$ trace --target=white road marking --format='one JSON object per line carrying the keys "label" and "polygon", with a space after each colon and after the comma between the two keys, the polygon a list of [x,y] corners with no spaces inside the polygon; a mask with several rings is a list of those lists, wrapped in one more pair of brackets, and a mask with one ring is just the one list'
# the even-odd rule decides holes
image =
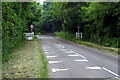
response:
{"label": "white road marking", "polygon": [[45,50],[44,48],[44,52],[46,52],[50,50]]}
{"label": "white road marking", "polygon": [[44,50],[46,47],[43,47]]}
{"label": "white road marking", "polygon": [[102,68],[98,66],[93,66],[95,67],[85,67],[88,69],[94,69],[98,70],[102,69]]}
{"label": "white road marking", "polygon": [[101,68],[108,72],[118,77],[120,77],[117,73],[115,73],[108,69],[104,67]]}
{"label": "white road marking", "polygon": [[77,62],[83,62],[81,61],[88,62],[88,60],[86,59],[82,59],[78,60],[73,60]]}
{"label": "white road marking", "polygon": [[52,68],[52,72],[64,71],[70,70],[68,69],[60,69]]}
{"label": "white road marking", "polygon": [[59,63],[64,61],[48,61],[50,65],[51,64],[54,63]]}
{"label": "white road marking", "polygon": [[87,58],[77,53],[74,54],[78,55],[83,58]]}
{"label": "white road marking", "polygon": [[45,52],[45,54],[50,54],[50,52]]}
{"label": "white road marking", "polygon": [[65,51],[65,53],[74,53],[71,51]]}
{"label": "white road marking", "polygon": [[69,50],[67,49],[59,49],[62,50]]}
{"label": "white road marking", "polygon": [[49,37],[51,39],[55,39],[53,37]]}
{"label": "white road marking", "polygon": [[54,58],[58,56],[56,56],[45,56],[48,58]]}
{"label": "white road marking", "polygon": [[60,39],[59,37],[55,37],[55,38]]}
{"label": "white road marking", "polygon": [[59,46],[63,46],[64,45],[58,44]]}
{"label": "white road marking", "polygon": [[63,45],[62,48],[65,48]]}
{"label": "white road marking", "polygon": [[65,48],[63,45],[59,44],[58,44],[60,47]]}
{"label": "white road marking", "polygon": [[116,78],[120,80],[120,78],[118,77],[114,77],[112,78]]}
{"label": "white road marking", "polygon": [[79,56],[77,55],[67,55],[70,56]]}

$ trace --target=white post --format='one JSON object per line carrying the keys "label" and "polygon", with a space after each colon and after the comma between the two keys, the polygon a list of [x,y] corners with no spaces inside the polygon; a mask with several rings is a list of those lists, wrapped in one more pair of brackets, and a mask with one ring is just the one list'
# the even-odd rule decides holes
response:
{"label": "white post", "polygon": [[82,40],[82,32],[80,33],[79,31],[80,27],[78,25],[77,29],[78,27],[78,32],[76,32],[76,37],[77,39],[81,38]]}
{"label": "white post", "polygon": [[76,39],[77,37],[77,31],[76,33]]}
{"label": "white post", "polygon": [[82,38],[82,31],[81,33],[81,40]]}

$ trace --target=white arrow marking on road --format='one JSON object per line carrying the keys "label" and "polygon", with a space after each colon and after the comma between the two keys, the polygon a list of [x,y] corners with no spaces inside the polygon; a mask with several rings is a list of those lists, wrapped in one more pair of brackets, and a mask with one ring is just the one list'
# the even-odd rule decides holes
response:
{"label": "white arrow marking on road", "polygon": [[54,63],[59,63],[64,61],[48,61],[50,65],[51,64]]}
{"label": "white arrow marking on road", "polygon": [[83,61],[88,62],[88,60],[86,59],[83,59],[79,60],[73,60],[78,62],[80,61],[81,63]]}
{"label": "white arrow marking on road", "polygon": [[45,56],[48,58],[54,58],[58,56],[56,56]]}
{"label": "white arrow marking on road", "polygon": [[62,71],[66,71],[70,69],[58,69],[52,68],[52,72]]}
{"label": "white arrow marking on road", "polygon": [[70,56],[79,56],[77,55],[67,55]]}
{"label": "white arrow marking on road", "polygon": [[111,72],[113,71],[106,69],[108,68],[103,67],[101,68],[108,72],[118,77],[120,77],[117,73]]}
{"label": "white arrow marking on road", "polygon": [[88,69],[100,69],[98,70],[103,69],[101,67],[97,66],[93,67],[85,67]]}

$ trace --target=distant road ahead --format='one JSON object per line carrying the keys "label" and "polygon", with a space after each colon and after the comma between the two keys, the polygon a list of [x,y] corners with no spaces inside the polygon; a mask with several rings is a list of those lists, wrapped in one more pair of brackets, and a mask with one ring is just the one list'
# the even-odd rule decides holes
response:
{"label": "distant road ahead", "polygon": [[86,47],[82,45],[75,44],[64,40],[51,35],[40,35],[39,38],[41,41],[43,50],[49,63],[50,78],[114,78],[120,77],[120,75],[118,75],[118,58],[117,56],[106,53],[104,53],[98,50],[92,48]]}

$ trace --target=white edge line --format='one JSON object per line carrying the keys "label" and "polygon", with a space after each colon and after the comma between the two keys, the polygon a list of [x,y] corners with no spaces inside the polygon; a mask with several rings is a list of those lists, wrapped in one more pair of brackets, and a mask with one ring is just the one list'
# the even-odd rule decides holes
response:
{"label": "white edge line", "polygon": [[51,68],[52,72],[63,71],[70,70],[68,68],[66,69],[60,69],[52,68],[52,70]]}
{"label": "white edge line", "polygon": [[54,63],[59,63],[64,61],[48,61],[50,65],[51,64]]}
{"label": "white edge line", "polygon": [[120,77],[117,73],[113,72],[112,71],[107,69],[108,68],[103,67],[101,68],[108,72],[118,77]]}
{"label": "white edge line", "polygon": [[48,58],[54,58],[58,56],[56,56],[45,56]]}

